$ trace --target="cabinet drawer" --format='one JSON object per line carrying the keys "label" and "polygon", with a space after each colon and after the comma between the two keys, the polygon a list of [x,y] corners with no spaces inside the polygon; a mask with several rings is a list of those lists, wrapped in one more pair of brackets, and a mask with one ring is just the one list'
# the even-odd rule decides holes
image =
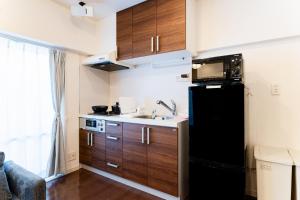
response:
{"label": "cabinet drawer", "polygon": [[107,133],[106,136],[106,159],[109,160],[119,163],[122,163],[122,137],[116,136],[112,134]]}
{"label": "cabinet drawer", "polygon": [[120,122],[107,121],[106,124],[106,133],[114,134],[114,135],[118,136],[122,136],[122,128],[123,124]]}
{"label": "cabinet drawer", "polygon": [[120,176],[122,176],[122,164],[114,160],[108,159],[106,161],[106,171],[113,174]]}

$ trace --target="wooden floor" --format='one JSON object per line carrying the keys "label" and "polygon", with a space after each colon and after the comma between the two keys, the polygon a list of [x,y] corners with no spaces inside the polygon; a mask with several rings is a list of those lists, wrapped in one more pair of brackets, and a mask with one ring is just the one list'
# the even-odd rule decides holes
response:
{"label": "wooden floor", "polygon": [[72,173],[60,178],[53,181],[47,183],[47,200],[160,200],[160,198],[153,196],[138,190],[114,181],[83,169]]}
{"label": "wooden floor", "polygon": [[[77,171],[60,178],[47,183],[47,200],[162,200],[159,198],[151,195],[109,179],[88,171],[83,169]],[[256,200],[256,198],[246,197],[245,200]]]}

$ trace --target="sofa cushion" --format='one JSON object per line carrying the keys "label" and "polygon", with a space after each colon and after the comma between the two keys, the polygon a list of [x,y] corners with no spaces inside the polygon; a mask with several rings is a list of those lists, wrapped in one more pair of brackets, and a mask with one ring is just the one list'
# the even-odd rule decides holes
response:
{"label": "sofa cushion", "polygon": [[0,152],[0,167],[2,167],[5,159],[5,155],[4,152]]}
{"label": "sofa cushion", "polygon": [[12,195],[9,189],[9,188],[6,175],[4,171],[4,167],[2,165],[0,168],[0,199],[3,200],[10,200],[12,199]]}

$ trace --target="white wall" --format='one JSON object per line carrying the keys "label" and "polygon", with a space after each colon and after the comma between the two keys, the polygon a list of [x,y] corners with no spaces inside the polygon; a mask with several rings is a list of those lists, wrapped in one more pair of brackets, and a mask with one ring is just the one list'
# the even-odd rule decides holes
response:
{"label": "white wall", "polygon": [[198,41],[198,49],[201,51],[210,49],[230,46],[240,44],[271,39],[289,36],[300,35],[300,14],[299,10],[300,5],[300,1],[296,0],[214,0],[198,0],[197,12],[198,16],[197,23],[198,24],[197,33],[199,37]]}
{"label": "white wall", "polygon": [[98,45],[97,22],[83,18],[79,18],[71,17],[70,12],[68,9],[50,0],[2,0],[0,4],[0,32],[7,32],[47,43],[53,45],[76,50],[88,53],[95,53]]}
{"label": "white wall", "polygon": [[67,161],[67,170],[70,171],[79,167],[79,142],[78,129],[79,121],[78,117],[79,113],[79,71],[81,57],[79,55],[72,53],[67,53],[66,57],[65,76],[65,82],[66,86],[65,93],[65,123],[66,137],[65,135],[66,141],[66,157],[69,153],[76,152],[76,160],[71,161]]}
{"label": "white wall", "polygon": [[152,110],[155,109],[158,111],[158,114],[166,114],[170,115],[170,112],[165,109],[161,106],[156,104],[156,100],[162,100],[171,106],[170,99],[172,99],[176,102],[178,111],[180,115],[187,115],[188,111],[188,86],[191,85],[189,82],[176,82],[176,76],[181,74],[190,72],[190,66],[181,66],[165,68],[153,68],[147,65],[148,66],[141,66],[134,69],[121,71],[110,73],[110,101],[112,105],[117,101],[120,96],[130,97],[134,97],[137,101],[137,103],[146,109],[145,112],[151,114]]}
{"label": "white wall", "polygon": [[110,81],[109,80],[109,73],[104,71],[92,68],[91,67],[81,66],[80,69],[80,113],[91,113],[93,112],[91,108],[92,106],[97,105],[108,105],[109,103],[109,97],[110,93],[109,88]]}
{"label": "white wall", "polygon": [[98,30],[99,44],[101,44],[97,46],[97,53],[102,54],[109,53],[116,50],[116,14],[114,13],[100,20],[98,26]]}

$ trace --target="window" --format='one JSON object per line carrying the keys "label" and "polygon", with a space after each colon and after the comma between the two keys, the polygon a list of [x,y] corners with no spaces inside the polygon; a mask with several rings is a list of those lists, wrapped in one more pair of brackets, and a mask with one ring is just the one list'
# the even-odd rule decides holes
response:
{"label": "window", "polygon": [[25,43],[18,42],[4,38],[0,38],[0,151],[4,151],[6,155],[6,160],[12,160],[28,170],[43,177],[46,175],[46,169],[50,151],[50,136],[52,127],[52,123],[54,115],[52,104],[50,79],[49,68],[49,49]]}

